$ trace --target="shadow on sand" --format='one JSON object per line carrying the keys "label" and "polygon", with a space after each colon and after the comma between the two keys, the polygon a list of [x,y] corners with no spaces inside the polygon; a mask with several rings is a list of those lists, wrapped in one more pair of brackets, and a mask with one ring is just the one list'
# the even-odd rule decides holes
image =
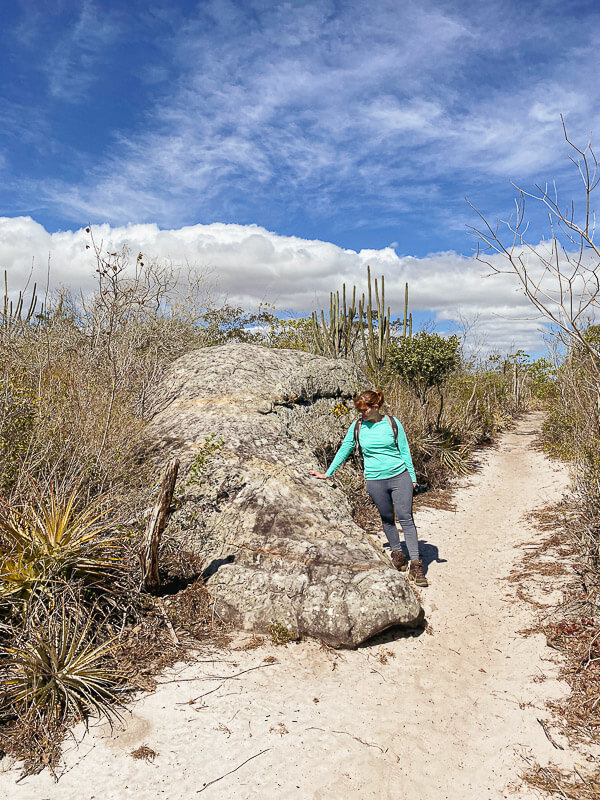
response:
{"label": "shadow on sand", "polygon": [[[419,538],[419,547],[421,558],[423,562],[423,570],[426,574],[430,563],[447,563],[446,559],[440,557],[438,547],[424,539]],[[402,549],[407,558],[409,557],[405,543],[402,541]],[[389,544],[387,542],[382,546],[389,552]]]}

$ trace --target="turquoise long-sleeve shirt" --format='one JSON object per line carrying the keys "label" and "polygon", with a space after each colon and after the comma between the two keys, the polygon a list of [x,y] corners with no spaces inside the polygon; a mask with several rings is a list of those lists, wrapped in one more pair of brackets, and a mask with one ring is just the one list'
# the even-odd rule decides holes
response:
{"label": "turquoise long-sleeve shirt", "polygon": [[[398,426],[398,448],[395,444],[392,427],[385,416],[378,422],[363,421],[359,434],[359,439],[364,459],[364,475],[366,480],[377,480],[391,478],[408,469],[412,481],[416,483],[416,477],[406,436],[402,426],[398,419],[394,417]],[[354,431],[356,421],[350,427],[332,463],[325,474],[330,478],[335,472],[347,459],[355,448]]]}

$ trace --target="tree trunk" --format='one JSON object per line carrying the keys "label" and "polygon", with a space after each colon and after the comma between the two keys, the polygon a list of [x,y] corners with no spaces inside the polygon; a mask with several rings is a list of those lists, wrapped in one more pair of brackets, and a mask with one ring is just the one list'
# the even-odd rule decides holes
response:
{"label": "tree trunk", "polygon": [[163,476],[160,494],[149,521],[140,550],[140,560],[142,575],[142,586],[144,590],[152,593],[156,591],[160,585],[158,566],[158,554],[160,543],[160,539],[165,527],[167,514],[172,501],[180,460],[174,457],[168,461]]}

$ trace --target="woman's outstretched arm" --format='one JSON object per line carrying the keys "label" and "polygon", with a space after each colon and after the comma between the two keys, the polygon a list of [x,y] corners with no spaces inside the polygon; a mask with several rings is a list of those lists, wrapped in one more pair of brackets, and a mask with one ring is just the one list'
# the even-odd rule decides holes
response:
{"label": "woman's outstretched arm", "polygon": [[324,479],[332,476],[335,472],[347,459],[353,451],[355,446],[354,435],[354,429],[356,422],[354,422],[348,430],[341,445],[336,454],[332,463],[325,474],[310,469],[310,474],[319,479]]}

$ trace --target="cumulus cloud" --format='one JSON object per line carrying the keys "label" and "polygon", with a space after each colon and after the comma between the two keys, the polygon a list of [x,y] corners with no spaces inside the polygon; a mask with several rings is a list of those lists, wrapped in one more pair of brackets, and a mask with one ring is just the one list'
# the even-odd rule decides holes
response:
{"label": "cumulus cloud", "polygon": [[[279,312],[305,313],[327,305],[329,291],[356,284],[359,293],[366,290],[366,265],[371,266],[373,276],[385,275],[386,301],[397,314],[403,310],[405,281],[409,282],[410,308],[413,313],[432,317],[439,331],[451,330],[460,319],[477,319],[477,335],[485,344],[485,348],[506,351],[517,345],[533,352],[543,349],[539,322],[534,320],[528,303],[509,276],[497,275],[488,278],[490,270],[478,261],[452,252],[437,253],[421,258],[399,256],[392,248],[356,251],[339,247],[329,242],[277,235],[259,226],[215,223],[162,231],[155,223],[112,228],[107,224],[93,228],[95,239],[108,252],[128,246],[134,255],[141,251],[146,258],[181,266],[184,272],[190,266],[205,275],[206,284],[216,298],[251,308],[262,302],[273,303]],[[9,286],[14,292],[35,279],[41,287],[45,285],[49,258],[51,287],[62,285],[85,292],[93,290],[95,265],[92,249],[85,249],[90,240],[84,229],[51,233],[30,217],[0,218],[0,269],[7,270]]]}

